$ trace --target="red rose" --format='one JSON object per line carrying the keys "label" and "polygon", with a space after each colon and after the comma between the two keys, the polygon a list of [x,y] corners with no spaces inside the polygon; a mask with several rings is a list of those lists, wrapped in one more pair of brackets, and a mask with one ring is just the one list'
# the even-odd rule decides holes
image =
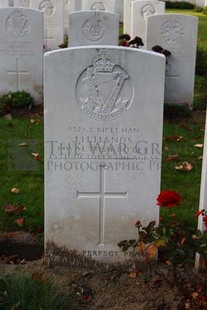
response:
{"label": "red rose", "polygon": [[158,196],[157,199],[157,205],[161,207],[165,207],[170,208],[177,205],[181,202],[181,198],[179,194],[174,190],[174,191],[163,190]]}
{"label": "red rose", "polygon": [[135,224],[136,227],[140,225],[141,221],[139,220],[137,220]]}

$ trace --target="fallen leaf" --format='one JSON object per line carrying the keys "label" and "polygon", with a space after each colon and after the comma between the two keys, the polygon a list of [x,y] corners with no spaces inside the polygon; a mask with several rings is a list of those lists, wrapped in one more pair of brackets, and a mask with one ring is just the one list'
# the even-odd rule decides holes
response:
{"label": "fallen leaf", "polygon": [[162,139],[165,141],[178,141],[178,142],[182,140],[183,138],[183,136],[167,136]]}
{"label": "fallen leaf", "polygon": [[21,214],[22,213],[27,209],[22,205],[18,206],[16,208],[15,214]]}
{"label": "fallen leaf", "polygon": [[21,143],[17,146],[22,147],[27,147],[29,145],[26,143]]}
{"label": "fallen leaf", "polygon": [[35,119],[30,119],[30,123],[32,124],[35,123]]}
{"label": "fallen leaf", "polygon": [[32,155],[35,159],[36,160],[41,160],[41,157],[39,153],[31,153]]}
{"label": "fallen leaf", "polygon": [[19,218],[15,220],[15,223],[19,226],[23,226],[25,222],[25,218]]}
{"label": "fallen leaf", "polygon": [[138,271],[136,270],[132,271],[131,271],[128,276],[129,278],[134,279],[138,276]]}
{"label": "fallen leaf", "polygon": [[195,144],[194,147],[201,148],[203,148],[203,144]]}
{"label": "fallen leaf", "polygon": [[179,156],[177,155],[169,155],[166,160],[168,162],[176,161],[179,160]]}
{"label": "fallen leaf", "polygon": [[193,292],[191,296],[192,296],[193,299],[196,299],[199,295],[199,293],[197,292]]}
{"label": "fallen leaf", "polygon": [[192,165],[186,161],[184,161],[182,165],[178,166],[175,167],[176,170],[181,171],[188,171],[188,172],[192,170]]}
{"label": "fallen leaf", "polygon": [[9,232],[7,233],[3,233],[3,238],[7,239],[14,238],[18,236],[19,232]]}
{"label": "fallen leaf", "polygon": [[197,160],[202,160],[203,158],[203,156],[201,156],[197,158],[199,159]]}
{"label": "fallen leaf", "polygon": [[154,258],[155,258],[155,253],[156,255],[157,250],[155,246],[155,245],[152,244],[152,245],[147,246],[144,253],[147,260]]}
{"label": "fallen leaf", "polygon": [[13,205],[7,205],[2,207],[5,211],[5,212],[13,214],[16,212],[16,207]]}
{"label": "fallen leaf", "polygon": [[11,192],[15,194],[19,194],[20,193],[20,189],[18,188],[13,188],[12,187]]}
{"label": "fallen leaf", "polygon": [[12,255],[10,256],[6,256],[4,260],[4,263],[7,264],[12,264],[16,263],[18,259],[18,255]]}

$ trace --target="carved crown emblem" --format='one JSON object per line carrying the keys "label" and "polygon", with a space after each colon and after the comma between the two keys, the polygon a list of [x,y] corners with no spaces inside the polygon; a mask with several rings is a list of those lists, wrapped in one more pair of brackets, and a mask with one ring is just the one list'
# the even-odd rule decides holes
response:
{"label": "carved crown emblem", "polygon": [[102,55],[98,57],[93,61],[94,73],[97,72],[112,72],[114,68],[115,64],[112,59],[109,58],[109,56],[102,54]]}

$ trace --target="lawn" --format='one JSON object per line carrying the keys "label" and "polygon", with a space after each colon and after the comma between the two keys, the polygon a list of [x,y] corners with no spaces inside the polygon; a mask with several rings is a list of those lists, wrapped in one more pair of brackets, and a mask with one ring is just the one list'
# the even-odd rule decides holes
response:
{"label": "lawn", "polygon": [[[32,231],[34,231],[43,226],[44,205],[43,200],[44,191],[43,160],[43,124],[42,119],[31,120],[27,118],[25,119],[12,119],[11,121],[1,118],[0,121],[0,162],[1,174],[0,207],[6,207],[6,209],[0,208],[0,219],[1,226],[0,230],[19,229],[23,224],[22,228]],[[22,222],[17,219],[24,219],[23,223]]]}

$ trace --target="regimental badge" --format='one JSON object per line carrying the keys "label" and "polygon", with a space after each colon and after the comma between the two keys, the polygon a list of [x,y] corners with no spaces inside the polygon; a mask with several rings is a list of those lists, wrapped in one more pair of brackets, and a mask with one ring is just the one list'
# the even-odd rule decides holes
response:
{"label": "regimental badge", "polygon": [[30,26],[29,19],[20,11],[15,11],[7,18],[5,26],[6,28],[6,30],[10,35],[18,37],[21,37],[27,34],[30,30]]}
{"label": "regimental badge", "polygon": [[25,6],[29,5],[30,1],[31,0],[20,0],[20,5]]}
{"label": "regimental badge", "polygon": [[82,35],[90,41],[97,41],[101,39],[104,35],[106,28],[102,20],[101,20],[98,12],[95,12],[93,16],[85,21],[82,26]]}
{"label": "regimental badge", "polygon": [[114,60],[108,55],[104,53],[95,58],[91,65],[83,71],[78,80],[76,86],[76,97],[82,112],[93,119],[104,122],[116,119],[122,116],[129,108],[131,104],[133,95],[133,89],[130,78],[123,68],[116,64]]}
{"label": "regimental badge", "polygon": [[46,16],[52,16],[54,14],[55,10],[55,6],[51,0],[43,0],[39,5],[39,10],[43,11]]}
{"label": "regimental badge", "polygon": [[92,4],[90,10],[93,10],[106,11],[106,9],[103,3],[101,2],[96,2]]}
{"label": "regimental badge", "polygon": [[176,43],[178,39],[184,35],[184,31],[183,27],[179,22],[175,21],[167,21],[161,26],[160,30],[160,34],[163,36],[164,40],[168,42],[169,43]]}
{"label": "regimental badge", "polygon": [[141,10],[141,15],[144,20],[146,20],[149,16],[156,15],[157,13],[155,8],[154,5],[150,4],[146,4],[148,5],[144,5]]}

